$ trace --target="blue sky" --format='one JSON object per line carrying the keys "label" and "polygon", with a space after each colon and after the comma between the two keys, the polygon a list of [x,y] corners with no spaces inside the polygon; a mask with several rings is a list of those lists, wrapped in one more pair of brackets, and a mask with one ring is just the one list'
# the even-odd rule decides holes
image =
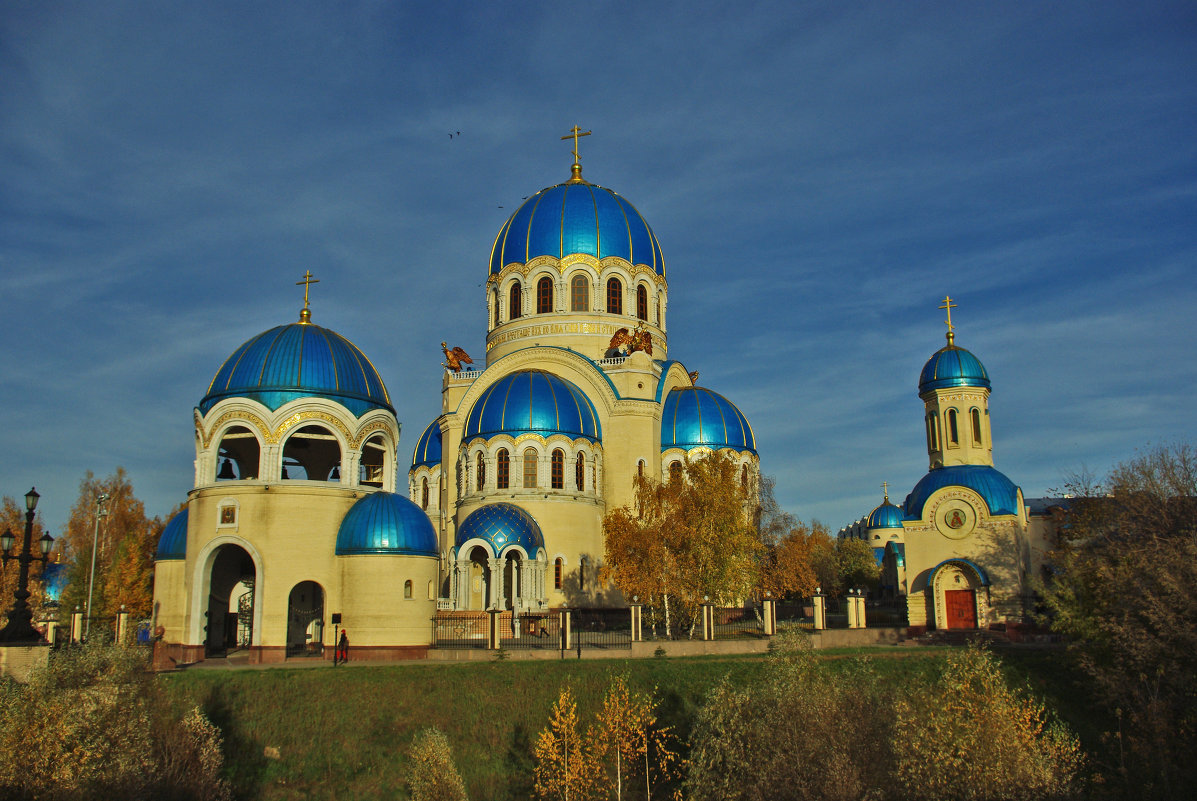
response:
{"label": "blue sky", "polygon": [[656,230],[670,279],[669,352],[738,405],[755,426],[762,463],[788,510],[839,528],[877,505],[883,479],[899,501],[927,469],[917,378],[924,361],[944,343],[940,298],[953,296],[959,344],[975,352],[991,373],[995,463],[1033,498],[1082,468],[1100,473],[1147,445],[1197,441],[1197,324],[1197,7],[1191,3],[757,3],[747,10],[728,3],[108,3],[4,3],[0,17],[0,494],[18,496],[36,484],[51,529],[64,524],[86,469],[104,476],[122,464],[153,515],[184,499],[193,479],[193,409],[226,356],[255,333],[297,318],[304,270],[314,272],[313,320],[346,335],[370,356],[386,381],[403,425],[402,459],[439,408],[441,339],[483,355],[487,261],[495,234],[523,197],[568,178],[569,145],[559,140],[575,122],[594,134],[581,142],[585,177],[627,196]]}

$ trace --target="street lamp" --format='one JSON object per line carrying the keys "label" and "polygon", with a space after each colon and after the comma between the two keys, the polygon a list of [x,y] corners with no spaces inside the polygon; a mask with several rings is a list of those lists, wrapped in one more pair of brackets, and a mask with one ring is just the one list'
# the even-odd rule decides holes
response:
{"label": "street lamp", "polygon": [[90,623],[92,615],[92,604],[95,572],[96,554],[98,547],[98,531],[100,518],[107,516],[107,510],[103,507],[109,497],[106,493],[100,493],[96,499],[96,510],[93,534],[93,544],[89,582],[85,638],[90,635]]}
{"label": "street lamp", "polygon": [[32,527],[39,495],[34,488],[25,497],[27,512],[22,552],[14,557],[10,552],[15,539],[9,530],[0,536],[0,545],[3,549],[2,560],[5,566],[11,558],[17,559],[20,568],[17,589],[14,593],[15,602],[8,614],[8,623],[0,633],[0,643],[38,643],[42,636],[32,625],[32,612],[27,601],[31,594],[28,590],[29,566],[32,561],[46,562],[53,543],[53,538],[46,534],[38,540],[41,556],[33,556],[31,552],[32,542]]}

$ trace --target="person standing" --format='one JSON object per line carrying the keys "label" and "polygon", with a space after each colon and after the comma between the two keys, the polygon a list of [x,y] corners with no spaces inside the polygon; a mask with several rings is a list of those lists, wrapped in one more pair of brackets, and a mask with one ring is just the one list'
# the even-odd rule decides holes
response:
{"label": "person standing", "polygon": [[334,653],[334,665],[347,663],[348,659],[348,654],[349,642],[346,629],[342,629],[339,640]]}

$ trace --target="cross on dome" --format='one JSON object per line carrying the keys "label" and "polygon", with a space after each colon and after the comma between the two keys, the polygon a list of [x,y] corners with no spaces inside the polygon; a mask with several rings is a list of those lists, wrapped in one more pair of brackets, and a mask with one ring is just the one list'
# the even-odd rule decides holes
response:
{"label": "cross on dome", "polygon": [[581,131],[580,126],[574,125],[568,135],[561,137],[562,140],[567,140],[572,138],[574,142],[572,153],[574,161],[571,167],[571,175],[570,182],[582,182],[580,158],[578,151],[578,139],[583,136],[591,135],[592,131]]}
{"label": "cross on dome", "polygon": [[304,280],[295,283],[304,286],[304,306],[300,313],[300,323],[310,323],[309,293],[310,285],[314,283],[318,283],[320,279],[314,279],[311,274],[310,270],[305,270]]}
{"label": "cross on dome", "polygon": [[952,303],[950,296],[945,295],[944,302],[937,308],[946,310],[947,314],[946,324],[949,330],[946,335],[949,345],[953,344],[954,340],[954,327],[951,321],[951,309],[957,307],[957,304]]}

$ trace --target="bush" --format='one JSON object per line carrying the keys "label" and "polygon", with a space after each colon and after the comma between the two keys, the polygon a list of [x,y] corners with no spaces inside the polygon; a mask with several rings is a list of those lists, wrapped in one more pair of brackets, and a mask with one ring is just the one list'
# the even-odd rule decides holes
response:
{"label": "bush", "polygon": [[467,797],[462,780],[455,766],[450,745],[445,735],[435,728],[429,728],[416,734],[408,751],[411,762],[408,771],[408,780],[412,801],[466,801]]}

